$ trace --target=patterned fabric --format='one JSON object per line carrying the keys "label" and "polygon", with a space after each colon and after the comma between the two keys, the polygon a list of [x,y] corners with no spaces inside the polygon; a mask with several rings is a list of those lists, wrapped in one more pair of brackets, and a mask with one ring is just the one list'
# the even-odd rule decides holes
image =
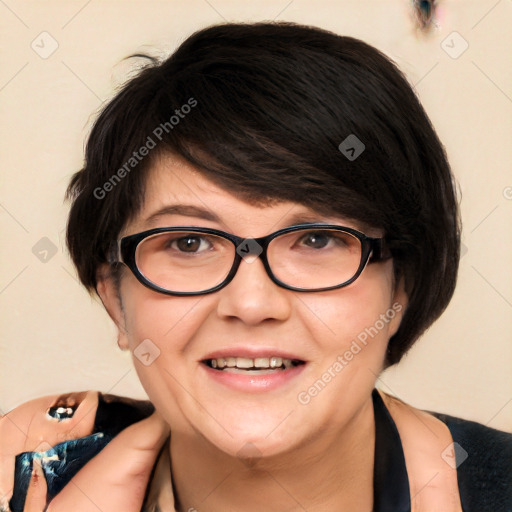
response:
{"label": "patterned fabric", "polygon": [[[427,411],[448,426],[454,442],[454,463],[457,468],[457,478],[463,512],[512,512],[512,434],[496,430],[477,423],[434,412]],[[44,452],[26,452],[16,455],[14,490],[9,504],[12,512],[22,512],[34,458],[39,458],[46,478],[49,498],[53,498],[89,460],[106,446],[111,439],[128,426],[149,416],[155,410],[150,402],[99,393],[93,434],[61,443]],[[376,426],[374,480],[374,512],[410,512],[409,483],[401,440],[394,422],[378,392],[374,390],[372,394]],[[162,448],[153,469],[141,512],[175,512],[169,453],[169,437]]]}
{"label": "patterned fabric", "polygon": [[27,492],[31,476],[33,460],[38,458],[46,478],[48,500],[53,499],[82,467],[89,460],[108,444],[113,437],[100,432],[89,436],[60,443],[44,452],[24,452],[16,456],[15,463],[15,478],[13,496],[10,502],[10,507],[13,512],[23,511]]}

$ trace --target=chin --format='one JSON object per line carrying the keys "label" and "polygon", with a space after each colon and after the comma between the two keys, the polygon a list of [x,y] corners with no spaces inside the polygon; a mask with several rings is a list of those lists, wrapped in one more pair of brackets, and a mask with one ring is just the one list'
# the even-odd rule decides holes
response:
{"label": "chin", "polygon": [[289,436],[285,439],[274,439],[270,440],[263,435],[259,436],[253,431],[250,436],[237,435],[232,438],[228,436],[221,439],[212,439],[211,441],[217,449],[222,451],[228,455],[239,459],[251,465],[255,465],[258,460],[269,459],[280,455],[291,450],[297,446]]}
{"label": "chin", "polygon": [[306,441],[311,432],[300,432],[299,426],[305,427],[305,418],[297,424],[296,420],[292,426],[289,422],[292,416],[288,410],[284,415],[280,409],[280,414],[269,414],[268,408],[263,409],[260,406],[259,410],[253,409],[246,415],[238,413],[232,417],[228,414],[223,413],[221,426],[211,418],[200,426],[196,424],[195,430],[212,445],[219,450],[231,456],[243,459],[255,459],[263,457],[273,457],[296,448],[301,444],[300,437]]}

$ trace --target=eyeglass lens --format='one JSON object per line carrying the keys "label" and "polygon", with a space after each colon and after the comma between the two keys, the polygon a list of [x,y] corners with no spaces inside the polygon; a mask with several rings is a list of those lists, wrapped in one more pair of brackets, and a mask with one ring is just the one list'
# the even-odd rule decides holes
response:
{"label": "eyeglass lens", "polygon": [[[169,291],[182,292],[197,292],[207,290],[221,284],[227,277],[233,265],[236,255],[236,247],[233,242],[220,236],[199,232],[173,231],[156,234],[146,238],[138,245],[136,253],[136,263],[139,270],[149,281]],[[356,274],[361,262],[361,242],[356,236],[342,231],[316,228],[299,230],[282,234],[271,240],[267,250],[267,259],[273,274],[280,281],[289,286],[304,289],[315,289],[336,286],[348,281]]]}

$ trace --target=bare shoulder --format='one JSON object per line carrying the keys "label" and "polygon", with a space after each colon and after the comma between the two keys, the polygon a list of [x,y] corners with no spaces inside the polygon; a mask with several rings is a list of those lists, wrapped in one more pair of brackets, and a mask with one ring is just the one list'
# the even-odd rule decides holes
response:
{"label": "bare shoulder", "polygon": [[456,467],[450,464],[449,455],[453,441],[451,433],[447,425],[430,413],[416,408],[398,399],[379,390],[381,396],[396,426],[402,443],[407,471],[409,479],[413,510],[430,510],[438,503],[443,503],[447,506],[446,510],[454,511],[461,510]]}
{"label": "bare shoulder", "polygon": [[416,408],[389,394],[379,391],[387,408],[395,423],[404,447],[405,456],[407,461],[407,454],[406,449],[408,448],[416,453],[421,453],[423,462],[429,460],[441,469],[445,469],[446,465],[441,456],[443,451],[453,442],[452,437],[449,429],[447,425],[430,413],[426,411]]}

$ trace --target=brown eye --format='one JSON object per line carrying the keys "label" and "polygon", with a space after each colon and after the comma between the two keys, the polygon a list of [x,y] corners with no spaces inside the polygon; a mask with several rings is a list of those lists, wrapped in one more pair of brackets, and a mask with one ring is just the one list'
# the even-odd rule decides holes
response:
{"label": "brown eye", "polygon": [[189,236],[180,238],[175,241],[177,247],[180,251],[187,252],[195,252],[199,249],[201,245],[201,241],[200,237]]}
{"label": "brown eye", "polygon": [[345,248],[354,244],[355,238],[345,233],[330,231],[324,231],[308,231],[300,237],[298,241],[300,246],[319,250],[320,249],[328,248],[335,249]]}
{"label": "brown eye", "polygon": [[327,234],[319,232],[311,232],[303,237],[302,242],[310,247],[318,249],[324,248],[329,242],[330,237]]}

